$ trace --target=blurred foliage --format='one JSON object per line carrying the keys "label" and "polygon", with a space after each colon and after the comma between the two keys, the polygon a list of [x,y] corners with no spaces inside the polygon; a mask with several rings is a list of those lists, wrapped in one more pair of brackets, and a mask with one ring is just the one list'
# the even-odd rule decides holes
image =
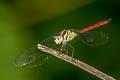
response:
{"label": "blurred foliage", "polygon": [[24,68],[16,67],[14,64],[14,57],[28,48],[40,42],[51,35],[61,31],[61,30],[66,29],[81,29],[88,26],[92,25],[102,20],[109,19],[107,18],[112,18],[113,20],[108,24],[102,27],[95,29],[96,30],[101,30],[105,32],[109,35],[109,39],[108,43],[100,46],[95,47],[91,47],[87,45],[86,45],[79,41],[75,41],[74,43],[75,47],[75,58],[79,59],[95,67],[108,74],[109,74],[117,79],[120,79],[120,71],[119,67],[120,67],[119,61],[120,51],[119,52],[120,46],[120,39],[119,35],[120,33],[119,31],[120,27],[119,20],[120,16],[119,13],[120,1],[118,0],[96,0],[98,1],[92,0],[40,0],[1,0],[0,3],[0,57],[0,72],[1,70],[0,77],[1,75],[0,80],[54,80],[87,80],[101,80],[96,77],[70,64],[64,61],[58,59],[54,57],[51,57],[48,62],[44,65],[40,67],[34,68]]}
{"label": "blurred foliage", "polygon": [[11,6],[14,11],[16,14],[17,18],[21,21],[26,24],[30,24],[46,20],[50,19],[54,17],[65,13],[74,9],[78,8],[95,1],[96,0],[88,0],[84,1],[80,0],[56,0],[58,1],[54,0],[34,0],[36,1],[30,0],[24,0],[20,1],[22,0],[19,1],[15,0],[17,1],[13,2]]}

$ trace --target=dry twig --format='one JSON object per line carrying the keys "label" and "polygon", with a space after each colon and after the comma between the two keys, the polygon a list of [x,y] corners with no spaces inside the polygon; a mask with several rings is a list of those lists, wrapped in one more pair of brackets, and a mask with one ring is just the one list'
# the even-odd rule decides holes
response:
{"label": "dry twig", "polygon": [[58,58],[59,58],[72,64],[80,68],[81,68],[86,71],[104,80],[117,80],[112,77],[102,72],[97,69],[96,69],[93,67],[79,60],[73,58],[64,54],[52,49],[40,44],[38,44],[38,49],[39,49],[52,55],[57,57]]}

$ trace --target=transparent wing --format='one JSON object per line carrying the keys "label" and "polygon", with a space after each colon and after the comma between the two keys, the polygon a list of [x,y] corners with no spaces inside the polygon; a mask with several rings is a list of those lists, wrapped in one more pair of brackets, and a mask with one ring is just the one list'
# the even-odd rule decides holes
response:
{"label": "transparent wing", "polygon": [[87,31],[86,32],[80,33],[78,36],[81,41],[91,46],[94,46],[101,45],[107,42],[108,40],[108,36],[105,32],[99,31],[90,31],[92,32]]}
{"label": "transparent wing", "polygon": [[21,54],[17,56],[16,55],[15,62],[16,66],[21,66],[34,67],[39,66],[45,63],[48,59],[48,55],[47,55],[39,50],[37,49],[37,45],[36,45],[33,47],[28,49]]}
{"label": "transparent wing", "polygon": [[[49,55],[48,54],[41,51],[37,48],[37,45],[33,46],[33,47],[26,50],[22,53],[20,55],[16,56],[15,61],[16,66],[21,66],[34,67],[39,66],[45,63],[46,63],[47,59],[48,61]],[[53,48],[55,45],[56,44],[52,42],[52,37],[50,37],[48,38],[42,42],[40,44]]]}
{"label": "transparent wing", "polygon": [[[49,58],[49,56],[47,55],[50,55],[41,51],[37,48],[37,45],[36,45],[34,46],[33,47],[26,50],[21,54],[17,56],[16,55],[15,62],[16,66],[23,66],[32,67],[36,67],[41,65],[45,63],[46,63]],[[53,41],[53,36],[52,36],[46,39],[40,43],[38,44],[41,44],[53,49],[61,52],[63,53],[65,53],[71,55],[74,53],[74,48],[73,47],[69,45],[70,46],[66,45],[62,51],[61,50],[62,43],[61,45],[59,45],[55,44],[54,39]]]}

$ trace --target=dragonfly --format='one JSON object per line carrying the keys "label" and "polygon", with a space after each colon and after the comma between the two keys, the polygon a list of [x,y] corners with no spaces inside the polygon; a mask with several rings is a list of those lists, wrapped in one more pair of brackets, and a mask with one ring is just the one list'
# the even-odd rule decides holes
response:
{"label": "dragonfly", "polygon": [[[51,36],[40,43],[41,44],[45,45],[46,46],[61,52],[67,52],[65,53],[71,52],[72,55],[71,55],[73,58],[74,51],[74,47],[68,43],[70,42],[76,38],[77,37],[84,43],[85,43],[91,46],[95,46],[100,45],[106,43],[108,39],[108,35],[104,32],[100,31],[90,31],[93,29],[101,26],[110,22],[113,19],[106,19],[108,20],[101,21],[98,23],[88,27],[84,28],[80,30],[74,29],[67,29],[63,30],[60,32],[56,34]],[[15,62],[16,66],[27,66],[34,67],[39,66],[47,62],[49,58],[49,55],[44,53],[45,52],[40,51],[37,47],[37,45],[33,46],[33,47],[26,50],[21,54],[17,56],[16,55]],[[70,50],[72,51],[69,51]]]}

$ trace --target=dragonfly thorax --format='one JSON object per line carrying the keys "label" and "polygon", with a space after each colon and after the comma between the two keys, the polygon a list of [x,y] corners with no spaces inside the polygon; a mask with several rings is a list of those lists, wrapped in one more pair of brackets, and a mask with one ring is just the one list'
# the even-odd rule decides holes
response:
{"label": "dragonfly thorax", "polygon": [[76,37],[77,35],[78,34],[70,30],[63,30],[61,33],[57,34],[53,37],[54,42],[57,44],[64,44],[70,41]]}

